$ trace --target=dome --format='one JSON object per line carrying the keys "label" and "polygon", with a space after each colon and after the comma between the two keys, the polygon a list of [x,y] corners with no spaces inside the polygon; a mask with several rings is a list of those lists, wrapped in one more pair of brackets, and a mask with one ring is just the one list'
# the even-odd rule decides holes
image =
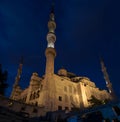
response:
{"label": "dome", "polygon": [[67,76],[67,70],[63,68],[59,70],[58,71],[58,75],[63,76]]}
{"label": "dome", "polygon": [[35,72],[31,74],[34,76],[38,76],[38,74],[39,73]]}

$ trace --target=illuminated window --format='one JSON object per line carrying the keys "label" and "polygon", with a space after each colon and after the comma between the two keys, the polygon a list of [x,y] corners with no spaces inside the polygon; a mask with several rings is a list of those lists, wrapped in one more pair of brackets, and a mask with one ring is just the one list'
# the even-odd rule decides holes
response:
{"label": "illuminated window", "polygon": [[62,101],[62,97],[60,95],[59,97],[59,101]]}
{"label": "illuminated window", "polygon": [[64,86],[64,91],[67,92],[67,88],[68,87]]}
{"label": "illuminated window", "polygon": [[58,110],[62,110],[62,106],[58,106]]}

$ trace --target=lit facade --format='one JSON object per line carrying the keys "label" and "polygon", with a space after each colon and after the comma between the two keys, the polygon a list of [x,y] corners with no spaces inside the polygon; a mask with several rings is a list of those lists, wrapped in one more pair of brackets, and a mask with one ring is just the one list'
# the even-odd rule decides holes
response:
{"label": "lit facade", "polygon": [[50,19],[48,23],[48,27],[49,31],[47,35],[47,41],[48,43],[47,47],[45,51],[46,61],[46,66],[45,73],[46,74],[41,77],[40,78],[36,72],[32,74],[29,86],[24,90],[21,89],[18,83],[19,83],[21,73],[22,69],[22,63],[20,63],[20,65],[18,69],[18,73],[13,88],[10,98],[14,100],[21,101],[24,103],[35,105],[40,107],[44,107],[44,111],[48,111],[65,110],[65,109],[70,110],[74,107],[86,108],[90,106],[89,99],[90,99],[92,95],[101,100],[110,99],[111,99],[111,97],[109,93],[105,90],[101,90],[97,88],[94,82],[90,81],[90,79],[86,77],[77,76],[72,73],[69,72],[65,69],[60,69],[56,75],[54,72],[54,60],[56,56],[55,44],[56,38],[55,32],[56,26],[54,15],[54,11],[52,10],[50,14]]}

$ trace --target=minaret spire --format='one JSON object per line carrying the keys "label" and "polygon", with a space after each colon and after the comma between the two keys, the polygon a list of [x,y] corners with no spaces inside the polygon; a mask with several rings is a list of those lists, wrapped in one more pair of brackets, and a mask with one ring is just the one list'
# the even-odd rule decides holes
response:
{"label": "minaret spire", "polygon": [[20,79],[22,71],[23,61],[23,57],[21,57],[20,62],[17,73],[17,77],[16,75],[14,86],[18,86],[19,84]]}
{"label": "minaret spire", "polygon": [[52,0],[51,11],[51,13],[54,13],[54,8],[55,4],[54,0]]}
{"label": "minaret spire", "polygon": [[108,89],[108,91],[112,97],[112,99],[116,99],[116,96],[113,89],[112,84],[110,81],[109,76],[106,69],[103,59],[102,57],[100,60],[102,71],[104,75],[104,78],[106,82],[106,86]]}
{"label": "minaret spire", "polygon": [[19,83],[22,71],[23,61],[23,57],[21,57],[18,69],[16,79],[15,77],[15,82],[13,86],[12,92],[10,98],[15,100],[17,96],[18,97],[19,96],[22,90],[21,89],[19,85]]}
{"label": "minaret spire", "polygon": [[47,47],[51,47],[54,48],[54,44],[56,40],[55,32],[56,26],[55,20],[54,9],[54,4],[52,4],[52,6],[50,16],[48,23],[48,27],[49,31],[47,35],[47,39],[48,45]]}
{"label": "minaret spire", "polygon": [[47,47],[45,52],[46,60],[46,69],[45,73],[46,75],[49,74],[54,74],[54,59],[56,55],[55,45],[56,37],[55,33],[56,25],[55,21],[54,8],[54,3],[52,3],[51,12],[50,13],[50,17],[48,23],[48,31],[49,29],[47,36],[47,43],[48,41]]}

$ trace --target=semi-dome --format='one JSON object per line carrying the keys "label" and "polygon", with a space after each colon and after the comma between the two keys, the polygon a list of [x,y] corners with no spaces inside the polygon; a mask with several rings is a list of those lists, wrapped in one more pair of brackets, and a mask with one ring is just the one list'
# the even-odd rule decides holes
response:
{"label": "semi-dome", "polygon": [[63,68],[62,68],[58,70],[58,75],[63,76],[67,76],[67,70]]}

